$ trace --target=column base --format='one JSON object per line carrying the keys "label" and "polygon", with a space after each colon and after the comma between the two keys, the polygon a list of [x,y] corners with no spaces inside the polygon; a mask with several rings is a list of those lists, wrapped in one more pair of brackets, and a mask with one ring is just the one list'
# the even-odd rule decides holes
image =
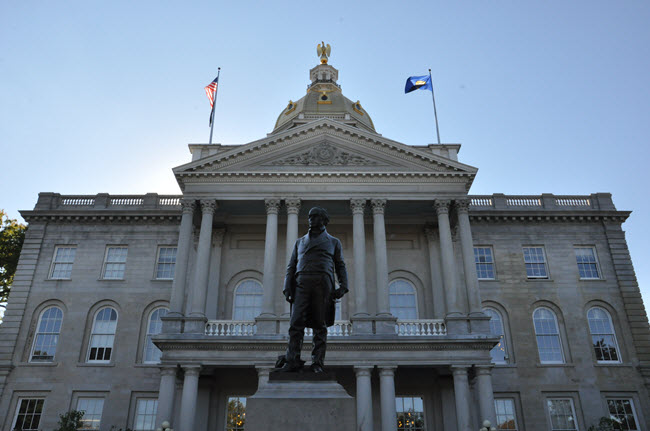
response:
{"label": "column base", "polygon": [[375,333],[378,334],[392,335],[396,335],[396,323],[397,319],[395,316],[388,314],[390,315],[380,315],[374,316],[375,326]]}
{"label": "column base", "polygon": [[208,319],[204,316],[188,316],[184,318],[184,328],[183,332],[191,334],[205,334],[206,323]]}
{"label": "column base", "polygon": [[362,315],[353,315],[350,320],[352,325],[352,335],[366,335],[373,334],[373,324],[374,318],[366,314]]}
{"label": "column base", "polygon": [[184,316],[179,313],[174,313],[172,316],[171,313],[161,318],[162,322],[162,333],[169,334],[181,334],[182,330]]}
{"label": "column base", "polygon": [[447,315],[445,319],[446,326],[448,335],[465,335],[470,333],[470,327],[468,317],[463,315],[455,315]]}
{"label": "column base", "polygon": [[256,325],[257,329],[257,335],[277,335],[279,332],[279,319],[277,316],[269,315],[260,315],[255,318]]}

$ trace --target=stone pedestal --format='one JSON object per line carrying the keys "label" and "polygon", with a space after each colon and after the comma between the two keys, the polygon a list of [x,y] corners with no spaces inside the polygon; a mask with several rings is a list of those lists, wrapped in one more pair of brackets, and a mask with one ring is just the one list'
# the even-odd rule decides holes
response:
{"label": "stone pedestal", "polygon": [[255,394],[247,399],[246,414],[246,429],[256,430],[311,431],[355,431],[356,413],[354,399],[334,380],[310,380],[303,375],[295,380],[276,379],[272,376],[267,383],[260,386]]}

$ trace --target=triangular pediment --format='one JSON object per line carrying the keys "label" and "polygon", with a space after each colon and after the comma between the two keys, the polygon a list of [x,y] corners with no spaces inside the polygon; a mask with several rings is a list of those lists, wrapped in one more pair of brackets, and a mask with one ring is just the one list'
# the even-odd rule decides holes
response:
{"label": "triangular pediment", "polygon": [[421,149],[413,147],[385,138],[380,135],[358,129],[330,119],[321,119],[299,127],[269,136],[263,139],[229,149],[178,167],[173,170],[180,182],[183,176],[226,174],[231,175],[253,173],[257,175],[297,174],[318,176],[327,173],[348,173],[370,175],[398,174],[403,175],[453,175],[473,177],[478,169]]}

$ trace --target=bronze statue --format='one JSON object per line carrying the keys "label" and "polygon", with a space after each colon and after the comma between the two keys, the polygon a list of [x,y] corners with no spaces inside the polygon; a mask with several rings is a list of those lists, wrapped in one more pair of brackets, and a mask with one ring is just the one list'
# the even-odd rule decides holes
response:
{"label": "bronze statue", "polygon": [[[283,292],[287,301],[293,304],[289,332],[289,342],[282,371],[299,372],[304,364],[300,357],[305,327],[313,328],[313,342],[311,370],[316,373],[324,373],[323,363],[326,349],[327,327],[334,325],[335,301],[348,292],[347,273],[343,258],[341,242],[336,238],[328,234],[326,227],[329,221],[329,217],[325,209],[314,207],[309,212],[309,232],[297,240],[287,268]],[[335,272],[340,287],[335,290]]]}

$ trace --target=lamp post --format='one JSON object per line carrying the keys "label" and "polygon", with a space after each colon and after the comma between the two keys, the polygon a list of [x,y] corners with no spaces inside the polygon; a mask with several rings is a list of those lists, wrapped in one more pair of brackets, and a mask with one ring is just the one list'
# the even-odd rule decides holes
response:
{"label": "lamp post", "polygon": [[163,421],[161,425],[163,427],[161,428],[157,428],[156,431],[174,431],[171,427],[170,429],[170,425],[169,421]]}

